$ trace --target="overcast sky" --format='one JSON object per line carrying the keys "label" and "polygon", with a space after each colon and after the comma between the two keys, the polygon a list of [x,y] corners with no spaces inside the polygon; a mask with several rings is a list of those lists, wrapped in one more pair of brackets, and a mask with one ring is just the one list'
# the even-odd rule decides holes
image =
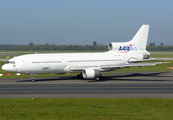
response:
{"label": "overcast sky", "polygon": [[50,44],[72,44],[91,45],[96,40],[98,44],[102,44],[106,45],[111,42],[122,42],[131,40],[143,23],[144,24],[149,24],[150,26],[148,44],[151,42],[155,42],[158,46],[162,41],[166,45],[173,45],[173,0],[117,0],[0,0],[0,44],[29,44],[31,41],[35,44],[43,44],[48,42]]}

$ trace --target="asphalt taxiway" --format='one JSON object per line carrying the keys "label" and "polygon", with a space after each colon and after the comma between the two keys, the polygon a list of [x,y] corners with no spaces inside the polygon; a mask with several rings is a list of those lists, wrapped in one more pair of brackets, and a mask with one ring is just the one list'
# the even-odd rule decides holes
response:
{"label": "asphalt taxiway", "polygon": [[5,61],[3,62],[10,60],[6,58],[1,58],[0,61]]}
{"label": "asphalt taxiway", "polygon": [[173,72],[119,72],[121,73],[117,72],[114,74],[109,74],[105,75],[105,80],[103,81],[85,80],[84,79],[80,80],[73,76],[50,77],[44,77],[36,78],[35,82],[30,82],[32,81],[28,78],[27,78],[0,79],[0,98],[39,98],[39,97],[43,98],[47,98],[52,97],[50,98],[60,97],[77,98],[75,97],[82,98],[92,97],[99,98],[115,98],[119,97],[123,98],[128,97],[143,98],[147,97],[148,98],[152,98],[156,97],[159,98],[173,98]]}

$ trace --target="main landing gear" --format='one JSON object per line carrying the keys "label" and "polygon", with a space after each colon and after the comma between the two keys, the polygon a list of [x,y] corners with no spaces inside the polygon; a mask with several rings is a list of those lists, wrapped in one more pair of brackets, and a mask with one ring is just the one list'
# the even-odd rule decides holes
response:
{"label": "main landing gear", "polygon": [[34,74],[30,74],[31,78],[30,78],[32,82],[35,82],[35,79]]}
{"label": "main landing gear", "polygon": [[95,79],[96,81],[100,81],[103,80],[101,81],[105,80],[105,77],[104,76],[99,76],[101,77],[96,77]]}
{"label": "main landing gear", "polygon": [[78,80],[79,79],[83,79],[82,73],[81,73],[77,75]]}

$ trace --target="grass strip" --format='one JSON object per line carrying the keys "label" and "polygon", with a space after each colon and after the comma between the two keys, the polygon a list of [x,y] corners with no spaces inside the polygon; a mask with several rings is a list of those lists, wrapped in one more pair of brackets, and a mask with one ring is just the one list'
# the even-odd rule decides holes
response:
{"label": "grass strip", "polygon": [[54,119],[61,120],[117,120],[115,119],[122,120],[172,120],[173,118],[173,113],[172,115],[173,107],[173,99],[171,98],[166,99],[164,98],[37,98],[33,99],[29,98],[24,98],[20,99],[0,99],[0,119],[3,120],[8,120],[6,119],[15,120],[51,120],[56,120]]}

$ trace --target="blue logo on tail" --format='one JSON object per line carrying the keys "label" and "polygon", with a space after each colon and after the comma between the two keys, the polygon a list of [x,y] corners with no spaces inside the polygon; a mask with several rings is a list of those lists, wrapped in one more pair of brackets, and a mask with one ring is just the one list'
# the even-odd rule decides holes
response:
{"label": "blue logo on tail", "polygon": [[133,45],[131,44],[127,46],[120,46],[119,50],[117,51],[120,53],[126,53],[132,50],[135,51],[137,51],[137,46],[136,48],[135,44]]}

